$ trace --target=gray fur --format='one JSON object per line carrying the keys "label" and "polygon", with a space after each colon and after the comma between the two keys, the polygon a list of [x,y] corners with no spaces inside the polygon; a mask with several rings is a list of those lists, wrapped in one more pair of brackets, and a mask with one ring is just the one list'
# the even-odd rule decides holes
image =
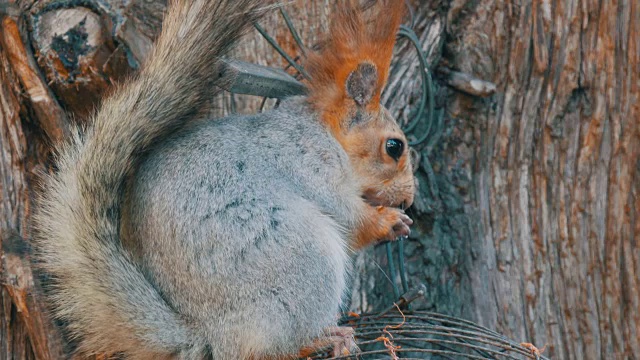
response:
{"label": "gray fur", "polygon": [[[361,197],[366,184],[393,188],[384,172],[372,173],[365,165],[379,160],[376,156],[381,134],[395,134],[397,125],[387,121],[373,122],[370,159],[358,168],[302,98],[291,99],[276,111],[260,115],[212,120],[193,120],[221,82],[216,71],[219,59],[260,14],[252,11],[264,2],[257,0],[174,0],[169,8],[155,50],[138,77],[115,91],[93,118],[93,127],[60,152],[57,173],[48,179],[35,216],[36,237],[34,245],[40,265],[54,279],[50,292],[54,315],[68,323],[72,336],[78,339],[80,354],[119,353],[134,359],[243,359],[291,355],[334,324],[349,269],[348,246],[361,230],[382,229],[380,239],[406,234],[411,221],[400,211],[369,206]],[[401,199],[385,198],[390,205],[413,197],[411,167],[407,161],[396,181],[403,190]],[[380,168],[397,175],[396,161]],[[376,189],[376,197],[388,194]],[[403,232],[393,233],[398,224]]]}
{"label": "gray fur", "polygon": [[348,232],[356,223],[355,214],[362,201],[345,152],[300,100],[291,100],[279,110],[256,116],[228,118],[192,124],[157,146],[142,163],[132,184],[125,217],[133,220],[126,231],[130,239],[148,239],[134,249],[152,281],[180,313],[193,320],[200,333],[211,345],[215,359],[242,359],[251,354],[295,354],[300,346],[321,335],[324,328],[334,326],[349,264],[346,249]]}
{"label": "gray fur", "polygon": [[111,353],[120,351],[133,358],[197,358],[204,355],[207,343],[185,317],[178,313],[163,298],[162,293],[148,283],[143,270],[120,245],[120,206],[125,178],[133,171],[138,156],[154,143],[182,125],[184,121],[194,116],[214,92],[213,82],[218,81],[217,62],[259,15],[250,11],[265,3],[258,0],[174,0],[165,18],[162,32],[152,56],[137,78],[116,90],[93,118],[93,127],[84,136],[76,135],[60,153],[57,174],[48,179],[33,222],[36,232],[34,247],[43,270],[51,275],[54,282],[50,295],[55,316],[68,322],[72,336],[79,339],[79,352],[86,353],[102,352]]}

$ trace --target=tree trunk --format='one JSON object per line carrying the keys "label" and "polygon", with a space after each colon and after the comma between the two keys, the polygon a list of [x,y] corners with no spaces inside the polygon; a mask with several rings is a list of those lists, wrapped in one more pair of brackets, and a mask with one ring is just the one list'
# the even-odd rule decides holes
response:
{"label": "tree trunk", "polygon": [[[519,341],[534,343],[553,359],[640,359],[640,189],[640,3],[634,0],[611,3],[583,0],[520,1],[413,1],[412,22],[436,83],[436,112],[426,140],[414,147],[420,165],[416,173],[420,191],[410,212],[415,220],[411,239],[403,244],[410,288],[424,282],[428,293],[412,307],[468,318]],[[22,240],[30,237],[29,219],[39,173],[50,170],[50,146],[67,136],[71,122],[83,122],[112,84],[139,68],[158,32],[166,1],[69,1],[0,0],[1,25],[0,42],[0,198],[0,228],[3,242],[0,335],[0,357],[4,359],[59,359],[68,348],[46,315]],[[386,247],[380,246],[357,256],[350,303],[353,310],[360,312],[378,311],[397,300],[391,284],[401,284],[398,270],[393,277],[387,269]],[[400,39],[383,101],[405,126],[415,116],[422,92],[418,58],[407,39]],[[332,1],[297,1],[284,3],[305,44],[314,44],[320,29],[326,28]],[[243,42],[235,54],[244,60],[281,68],[287,63],[256,33]],[[261,98],[226,94],[216,100],[216,114],[254,111],[261,105]],[[276,12],[261,23],[290,55],[301,55],[281,16]],[[427,113],[409,137],[420,138],[429,128]]]}
{"label": "tree trunk", "polygon": [[[420,307],[469,318],[518,340],[548,346],[545,353],[554,359],[638,359],[640,352],[640,316],[638,310],[640,294],[640,158],[640,3],[634,1],[609,4],[593,1],[536,1],[508,2],[487,0],[470,2],[452,1],[445,16],[447,35],[440,62],[432,64],[434,69],[444,66],[497,84],[497,94],[485,100],[456,91],[442,91],[445,120],[439,140],[432,150],[421,154],[429,159],[434,172],[424,166],[418,175],[426,206],[416,208],[416,229],[405,251],[411,283],[425,282],[429,293]],[[358,304],[367,311],[391,300],[387,277],[380,275],[376,261],[384,258],[383,250],[360,261]]]}

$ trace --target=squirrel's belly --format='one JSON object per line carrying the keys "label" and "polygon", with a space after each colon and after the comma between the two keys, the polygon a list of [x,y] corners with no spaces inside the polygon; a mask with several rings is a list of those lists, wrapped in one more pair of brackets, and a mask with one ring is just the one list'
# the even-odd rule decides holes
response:
{"label": "squirrel's belly", "polygon": [[[219,324],[234,324],[235,331],[242,332],[266,349],[286,349],[293,344],[301,344],[322,334],[323,329],[333,326],[345,291],[346,277],[350,267],[344,237],[338,224],[301,198],[294,203],[266,208],[256,207],[244,221],[233,208],[228,215],[219,214],[202,223],[200,213],[182,217],[183,223],[167,221],[169,232],[163,234],[143,227],[140,232],[156,240],[146,243],[142,252],[143,262],[154,281],[174,308],[184,315],[197,320],[203,332],[220,334]],[[173,270],[171,274],[161,272],[168,267]],[[167,236],[172,237],[164,241],[156,241]],[[160,272],[163,278],[155,278]]]}
{"label": "squirrel's belly", "polygon": [[[316,194],[306,194],[283,168],[290,168],[275,164],[263,148],[238,149],[234,147],[247,142],[233,142],[233,134],[208,134],[209,128],[191,132],[164,143],[143,161],[129,187],[124,211],[129,223],[123,223],[123,230],[147,275],[175,310],[192,319],[197,319],[204,332],[220,334],[219,324],[234,324],[238,331],[252,335],[257,343],[282,349],[320,335],[323,329],[334,324],[345,289],[345,281],[350,265],[343,226],[326,213],[326,207],[315,203]],[[330,185],[318,179],[314,191],[329,192]],[[275,148],[283,156],[292,152],[284,146]]]}
{"label": "squirrel's belly", "polygon": [[269,182],[273,190],[268,191],[260,179],[246,179],[226,173],[213,178],[176,166],[160,168],[143,164],[128,192],[126,211],[131,223],[126,226],[127,237],[137,244],[138,257],[148,276],[174,309],[190,318],[197,319],[205,333],[216,330],[207,328],[229,323],[242,327],[242,332],[253,334],[257,342],[278,342],[265,347],[287,348],[296,337],[301,342],[319,335],[325,327],[335,325],[336,315],[345,290],[346,278],[350,265],[345,236],[340,225],[311,202],[301,197],[279,181]]}

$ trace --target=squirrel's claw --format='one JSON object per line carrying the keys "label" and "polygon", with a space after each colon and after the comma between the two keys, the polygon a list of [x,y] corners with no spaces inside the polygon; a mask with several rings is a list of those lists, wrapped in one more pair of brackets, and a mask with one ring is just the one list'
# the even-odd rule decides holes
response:
{"label": "squirrel's claw", "polygon": [[358,228],[355,235],[354,248],[357,249],[362,248],[370,244],[386,241],[392,241],[402,237],[408,237],[411,232],[410,227],[414,222],[407,216],[403,210],[396,208],[381,206],[375,206],[368,205],[368,209],[362,223]]}
{"label": "squirrel's claw", "polygon": [[332,327],[325,330],[325,331],[329,336],[328,338],[333,340],[331,345],[333,350],[332,355],[333,357],[337,357],[351,354],[359,351],[360,350],[357,346],[354,339],[354,329],[350,327]]}
{"label": "squirrel's claw", "polygon": [[386,208],[384,209],[390,212],[389,217],[391,221],[391,227],[387,235],[384,240],[388,240],[392,241],[397,239],[400,237],[408,237],[411,232],[410,227],[413,223],[412,219],[402,210],[393,208]]}
{"label": "squirrel's claw", "polygon": [[301,350],[299,354],[299,358],[306,358],[324,349],[328,349],[331,353],[331,357],[338,357],[348,355],[360,351],[356,344],[353,336],[354,332],[353,328],[349,327],[336,327],[338,326],[325,329],[325,336],[322,337],[315,340],[312,345]]}

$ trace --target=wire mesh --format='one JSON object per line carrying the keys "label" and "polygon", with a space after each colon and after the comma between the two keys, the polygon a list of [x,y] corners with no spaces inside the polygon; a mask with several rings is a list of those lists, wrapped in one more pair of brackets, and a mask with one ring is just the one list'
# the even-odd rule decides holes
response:
{"label": "wire mesh", "polygon": [[360,350],[349,355],[331,358],[329,349],[321,350],[308,359],[372,359],[432,359],[437,360],[486,359],[533,359],[542,360],[547,358],[541,354],[544,349],[537,349],[526,343],[519,343],[491,330],[466,320],[441,314],[422,311],[401,311],[397,308],[384,314],[346,315],[340,322],[340,326],[349,326],[355,328],[355,339]]}

